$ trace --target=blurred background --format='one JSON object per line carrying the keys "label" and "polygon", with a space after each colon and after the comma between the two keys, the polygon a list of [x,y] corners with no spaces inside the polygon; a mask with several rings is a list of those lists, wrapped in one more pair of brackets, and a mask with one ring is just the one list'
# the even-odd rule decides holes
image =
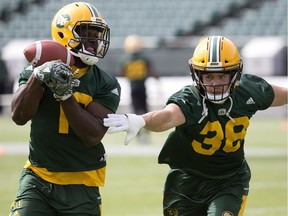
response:
{"label": "blurred background", "polygon": [[[256,74],[265,77],[274,78],[278,81],[286,82],[287,72],[287,0],[204,0],[200,1],[182,0],[156,0],[85,0],[96,6],[101,13],[111,29],[111,42],[109,51],[105,58],[100,60],[99,66],[108,72],[118,76],[123,87],[123,91],[120,111],[128,109],[130,103],[128,81],[120,76],[120,58],[124,54],[123,43],[126,36],[137,33],[143,40],[144,51],[153,61],[155,69],[160,77],[160,82],[155,83],[152,78],[148,83],[148,97],[150,106],[163,105],[168,96],[185,84],[191,84],[187,60],[191,57],[195,47],[201,38],[207,35],[223,35],[235,42],[239,49],[244,62],[244,72]],[[9,94],[13,92],[13,85],[24,65],[23,49],[31,42],[42,39],[50,39],[50,24],[55,13],[63,6],[73,1],[63,0],[59,1],[53,0],[2,0],[0,7],[0,47],[1,59],[8,70],[8,76],[2,87],[2,93]],[[10,105],[9,95],[3,95],[0,103]],[[5,70],[1,69],[2,76]]]}

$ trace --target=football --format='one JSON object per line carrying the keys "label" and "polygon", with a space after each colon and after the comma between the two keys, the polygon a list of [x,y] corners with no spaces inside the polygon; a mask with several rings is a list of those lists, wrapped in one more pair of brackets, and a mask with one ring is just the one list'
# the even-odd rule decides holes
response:
{"label": "football", "polygon": [[32,43],[25,48],[23,52],[25,57],[27,60],[29,62],[35,67],[39,66],[48,61],[56,60],[60,60],[70,66],[72,66],[73,65],[75,61],[72,55],[68,49],[59,43],[53,40],[40,40]]}

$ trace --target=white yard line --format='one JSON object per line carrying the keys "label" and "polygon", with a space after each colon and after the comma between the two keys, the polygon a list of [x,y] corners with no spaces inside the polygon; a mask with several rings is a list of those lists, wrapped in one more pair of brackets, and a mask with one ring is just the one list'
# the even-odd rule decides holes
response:
{"label": "white yard line", "polygon": [[[162,145],[143,145],[137,144],[139,145],[132,144],[127,146],[123,145],[110,144],[106,144],[105,147],[108,155],[125,156],[157,156],[161,149]],[[283,157],[287,156],[287,148],[246,148],[245,153],[247,157],[268,157],[281,156]],[[28,154],[29,150],[28,145],[20,143],[0,143],[0,155],[7,154],[7,155]]]}

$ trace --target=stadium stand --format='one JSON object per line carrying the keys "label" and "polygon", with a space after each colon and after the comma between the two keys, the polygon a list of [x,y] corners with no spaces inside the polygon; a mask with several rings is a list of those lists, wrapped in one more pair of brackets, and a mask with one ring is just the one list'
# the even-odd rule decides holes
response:
{"label": "stadium stand", "polygon": [[[142,36],[149,36],[164,37],[178,35],[197,35],[197,31],[193,32],[193,28],[197,25],[204,30],[201,34],[219,33],[235,35],[283,35],[287,34],[287,0],[265,0],[261,1],[251,0],[207,0],[203,1],[177,0],[170,0],[168,4],[166,0],[132,0],[121,0],[99,1],[85,0],[96,5],[102,13],[112,29],[111,34],[112,37],[124,37],[128,35],[137,33]],[[41,38],[45,38],[50,37],[50,22],[53,16],[58,9],[71,1],[41,0],[3,0],[0,9],[1,10],[0,17],[6,13],[6,18],[2,18],[1,29],[6,31],[0,31],[1,38],[26,38],[30,37]]]}
{"label": "stadium stand", "polygon": [[[169,0],[169,4],[166,0],[111,0],[107,1],[101,0],[84,0],[94,4],[100,10],[111,29],[111,40],[110,49],[106,58],[100,63],[109,71],[113,74],[117,74],[118,61],[117,58],[123,54],[122,44],[125,37],[131,34],[138,34],[144,37],[144,46],[153,59],[157,59],[156,66],[159,71],[160,75],[170,76],[187,74],[186,67],[188,56],[192,55],[191,51],[198,42],[199,38],[204,34],[217,35],[224,35],[235,41],[240,49],[253,37],[274,36],[285,38],[287,45],[287,0],[206,0],[202,1],[180,0]],[[34,40],[50,38],[50,26],[52,18],[59,8],[71,2],[67,0],[2,0],[0,4],[0,47],[4,47],[11,39],[23,39]],[[6,12],[7,19],[1,19],[2,12]],[[194,31],[195,25],[202,30],[199,32]]]}
{"label": "stadium stand", "polygon": [[270,1],[264,1],[261,7],[253,8],[246,7],[242,12],[240,16],[235,17],[237,18],[224,19],[222,25],[209,28],[205,33],[208,34],[223,33],[227,35],[252,35],[267,36],[276,35],[283,36],[287,35],[287,0],[280,0],[274,1],[268,0]]}

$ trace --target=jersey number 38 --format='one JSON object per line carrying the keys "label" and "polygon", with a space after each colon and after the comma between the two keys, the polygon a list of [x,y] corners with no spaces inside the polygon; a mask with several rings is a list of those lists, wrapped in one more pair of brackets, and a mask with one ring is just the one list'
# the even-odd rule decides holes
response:
{"label": "jersey number 38", "polygon": [[210,122],[208,121],[204,128],[200,133],[201,135],[205,136],[205,137],[202,143],[194,139],[191,144],[193,148],[197,153],[205,155],[212,155],[223,146],[222,149],[224,152],[228,153],[237,151],[241,146],[241,142],[244,140],[249,123],[249,118],[247,116],[235,118],[235,123],[230,120],[225,124],[224,128],[224,132],[219,121]]}

